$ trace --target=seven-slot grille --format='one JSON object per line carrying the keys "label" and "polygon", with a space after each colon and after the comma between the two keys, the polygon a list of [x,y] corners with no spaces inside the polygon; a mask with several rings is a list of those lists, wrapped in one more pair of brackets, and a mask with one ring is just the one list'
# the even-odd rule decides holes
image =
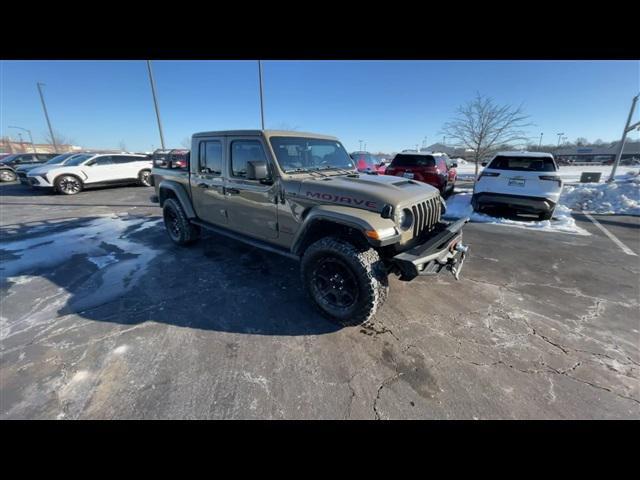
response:
{"label": "seven-slot grille", "polygon": [[437,196],[426,201],[415,204],[411,208],[414,217],[413,232],[414,238],[420,235],[425,231],[430,231],[440,221],[441,207],[441,203]]}

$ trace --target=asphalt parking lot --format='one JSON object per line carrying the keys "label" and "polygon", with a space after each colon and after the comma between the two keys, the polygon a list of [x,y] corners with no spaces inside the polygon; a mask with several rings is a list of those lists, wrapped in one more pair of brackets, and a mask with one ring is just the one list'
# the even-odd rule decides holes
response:
{"label": "asphalt parking lot", "polygon": [[586,216],[574,216],[590,236],[543,232],[489,224],[468,224],[464,236],[472,250],[459,282],[449,274],[404,283],[392,278],[390,297],[372,326],[341,328],[316,315],[303,295],[297,262],[210,234],[191,249],[171,245],[160,220],[160,209],[148,201],[153,189],[138,187],[93,190],[69,197],[36,192],[17,184],[2,184],[0,209],[1,307],[0,419],[60,419],[94,418],[187,419],[640,419],[640,217],[593,216],[636,255],[626,253]]}

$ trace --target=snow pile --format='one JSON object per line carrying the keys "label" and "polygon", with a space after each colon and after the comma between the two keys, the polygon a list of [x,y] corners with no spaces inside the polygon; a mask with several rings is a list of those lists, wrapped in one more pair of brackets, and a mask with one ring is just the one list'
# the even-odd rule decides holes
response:
{"label": "snow pile", "polygon": [[449,219],[456,219],[464,217],[469,217],[472,222],[504,225],[539,231],[566,233],[581,235],[590,235],[587,231],[576,225],[575,221],[571,216],[571,210],[563,205],[559,205],[555,208],[553,219],[540,221],[515,220],[490,216],[482,213],[474,212],[471,203],[472,192],[466,192],[454,195],[446,201],[447,205],[446,213],[442,218]]}
{"label": "snow pile", "polygon": [[[612,166],[595,165],[591,166],[587,165],[580,166],[560,165],[557,174],[566,183],[578,183],[583,172],[593,172],[602,174],[601,180],[605,181],[611,173]],[[470,162],[457,168],[457,175],[460,180],[473,180],[475,176],[475,163]],[[627,175],[637,174],[639,170],[638,167],[630,166],[619,166],[617,170],[616,180],[624,180]],[[479,165],[479,174],[485,168]]]}
{"label": "snow pile", "polygon": [[626,175],[619,177],[612,183],[590,183],[571,185],[565,185],[559,202],[572,210],[603,214],[619,214],[640,215],[640,177],[637,171],[629,171]]}

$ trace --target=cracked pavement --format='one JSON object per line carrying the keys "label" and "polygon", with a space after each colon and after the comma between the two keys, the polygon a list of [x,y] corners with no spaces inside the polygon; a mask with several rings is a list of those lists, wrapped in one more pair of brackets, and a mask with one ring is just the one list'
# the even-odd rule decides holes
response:
{"label": "cracked pavement", "polygon": [[[0,257],[2,261],[0,328],[0,418],[82,419],[86,418],[289,419],[640,419],[640,257],[626,255],[586,219],[575,217],[591,236],[528,231],[505,226],[468,224],[463,235],[472,250],[458,283],[449,274],[405,283],[392,278],[390,296],[373,323],[342,329],[318,316],[303,297],[297,263],[211,234],[188,250],[171,245],[159,221],[160,210],[148,201],[152,189],[135,187],[93,190],[71,197],[48,195],[14,184],[2,184],[0,212]],[[609,216],[598,219],[635,252],[640,254],[640,218]],[[72,250],[59,243],[65,235],[72,240]]]}

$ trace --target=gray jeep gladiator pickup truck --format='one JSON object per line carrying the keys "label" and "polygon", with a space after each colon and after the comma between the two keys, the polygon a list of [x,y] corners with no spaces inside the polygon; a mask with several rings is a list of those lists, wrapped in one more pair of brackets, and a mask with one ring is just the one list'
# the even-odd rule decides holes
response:
{"label": "gray jeep gladiator pickup truck", "polygon": [[441,212],[446,206],[437,189],[427,184],[404,178],[358,172],[350,156],[336,137],[298,132],[263,130],[240,130],[196,133],[192,137],[190,160],[187,167],[174,168],[170,165],[154,166],[152,172],[157,200],[163,209],[164,222],[170,239],[178,245],[187,245],[197,240],[203,228],[300,261],[303,284],[314,305],[326,316],[345,325],[352,325],[371,320],[388,295],[388,274],[398,274],[401,280],[410,280],[420,275],[434,275],[445,269],[450,270],[457,279],[468,247],[462,244],[462,228],[468,217],[449,224],[440,220]]}

